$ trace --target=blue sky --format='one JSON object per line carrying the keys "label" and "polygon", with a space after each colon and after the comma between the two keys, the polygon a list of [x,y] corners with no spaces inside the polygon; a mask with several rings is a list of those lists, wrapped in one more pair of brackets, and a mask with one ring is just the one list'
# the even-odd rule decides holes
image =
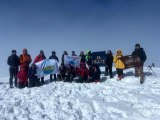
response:
{"label": "blue sky", "polygon": [[122,49],[124,55],[131,54],[134,49],[134,46],[138,41],[145,50],[148,58],[146,64],[146,66],[152,63],[152,60],[158,66],[160,66],[159,48],[160,38],[160,1],[158,0],[0,0],[0,42],[1,40],[0,49],[1,56],[0,59],[1,62],[0,67],[2,68],[0,71],[0,75],[8,75],[8,67],[6,64],[7,57],[9,56],[12,49],[16,49],[18,51],[18,55],[22,52],[23,48],[27,48],[33,60],[38,53],[40,49],[43,49],[48,58],[52,50],[56,51],[58,56],[61,57],[62,51],[67,50],[70,54],[73,49],[79,54],[79,51],[84,50],[84,51],[88,50],[97,51],[112,49],[111,50],[115,53],[117,49]]}

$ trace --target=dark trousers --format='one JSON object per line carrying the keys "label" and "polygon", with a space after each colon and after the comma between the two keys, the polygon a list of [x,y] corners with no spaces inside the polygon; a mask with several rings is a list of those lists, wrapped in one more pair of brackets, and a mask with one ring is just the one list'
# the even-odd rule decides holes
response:
{"label": "dark trousers", "polygon": [[57,77],[59,81],[61,81],[65,79],[66,75],[64,74],[58,74]]}
{"label": "dark trousers", "polygon": [[40,81],[38,80],[30,80],[29,83],[29,87],[39,87],[40,85]]}
{"label": "dark trousers", "polygon": [[16,88],[17,86],[17,79],[18,67],[10,67],[9,71],[10,75],[10,79],[9,80],[10,87],[14,86],[13,85],[13,77],[15,79],[14,84]]}
{"label": "dark trousers", "polygon": [[[58,80],[57,79],[57,75],[55,73],[54,75],[54,81]],[[52,73],[50,76],[50,81],[53,81],[53,77],[52,79],[53,75]]]}
{"label": "dark trousers", "polygon": [[42,86],[44,83],[44,77],[41,77],[40,79]]}
{"label": "dark trousers", "polygon": [[113,66],[106,66],[105,69],[106,75],[107,77],[109,72],[110,78],[113,78],[112,67]]}
{"label": "dark trousers", "polygon": [[70,82],[71,84],[74,79],[74,76],[72,75],[67,75],[65,81],[66,82]]}
{"label": "dark trousers", "polygon": [[81,83],[86,82],[84,83],[88,82],[86,83],[90,82],[88,80],[88,76],[84,76],[86,77],[79,77],[79,81],[78,79],[77,83]]}
{"label": "dark trousers", "polygon": [[18,83],[18,87],[21,89],[22,88],[28,87],[28,83],[24,84],[22,83]]}
{"label": "dark trousers", "polygon": [[123,76],[123,69],[116,69],[118,76]]}

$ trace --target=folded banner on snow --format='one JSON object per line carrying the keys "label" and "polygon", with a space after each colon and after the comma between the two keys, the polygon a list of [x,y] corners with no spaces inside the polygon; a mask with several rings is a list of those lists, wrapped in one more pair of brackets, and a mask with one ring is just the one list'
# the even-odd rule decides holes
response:
{"label": "folded banner on snow", "polygon": [[40,78],[50,74],[58,74],[59,73],[58,64],[56,60],[52,59],[47,59],[36,63],[37,69],[37,74],[38,78]]}
{"label": "folded banner on snow", "polygon": [[100,66],[105,66],[105,51],[101,51],[97,52],[92,52],[92,63],[95,64],[99,65]]}
{"label": "folded banner on snow", "polygon": [[66,65],[70,64],[75,67],[79,67],[80,66],[80,62],[81,58],[82,57],[74,56],[65,55],[64,58],[64,65]]}
{"label": "folded banner on snow", "polygon": [[124,56],[119,59],[124,63],[125,67],[125,69],[132,68],[133,67],[137,67],[141,66],[141,61],[139,57],[134,57],[131,55],[126,55],[128,56]]}

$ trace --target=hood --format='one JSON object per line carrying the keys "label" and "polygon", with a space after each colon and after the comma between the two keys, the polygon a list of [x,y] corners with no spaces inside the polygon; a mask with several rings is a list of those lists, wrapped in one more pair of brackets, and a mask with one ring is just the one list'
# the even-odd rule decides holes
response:
{"label": "hood", "polygon": [[123,55],[122,49],[121,51],[120,49],[116,51],[118,52],[115,54],[119,55]]}

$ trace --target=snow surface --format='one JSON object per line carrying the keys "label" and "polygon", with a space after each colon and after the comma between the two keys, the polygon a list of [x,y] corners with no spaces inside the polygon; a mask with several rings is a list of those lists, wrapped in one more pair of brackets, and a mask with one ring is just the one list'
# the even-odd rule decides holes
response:
{"label": "snow surface", "polygon": [[[160,120],[160,68],[153,68],[157,75],[157,78],[150,73],[146,78],[145,84],[140,85],[139,78],[135,78],[133,73],[134,69],[125,70],[125,78],[121,81],[117,81],[116,76],[112,79],[110,79],[102,74],[102,83],[86,83],[82,84],[78,83],[66,83],[62,82],[50,83],[38,88],[28,88],[20,89],[16,88],[8,90],[9,84],[3,81],[8,81],[8,78],[0,78],[0,120]],[[145,68],[145,72],[147,73],[147,68]]]}

